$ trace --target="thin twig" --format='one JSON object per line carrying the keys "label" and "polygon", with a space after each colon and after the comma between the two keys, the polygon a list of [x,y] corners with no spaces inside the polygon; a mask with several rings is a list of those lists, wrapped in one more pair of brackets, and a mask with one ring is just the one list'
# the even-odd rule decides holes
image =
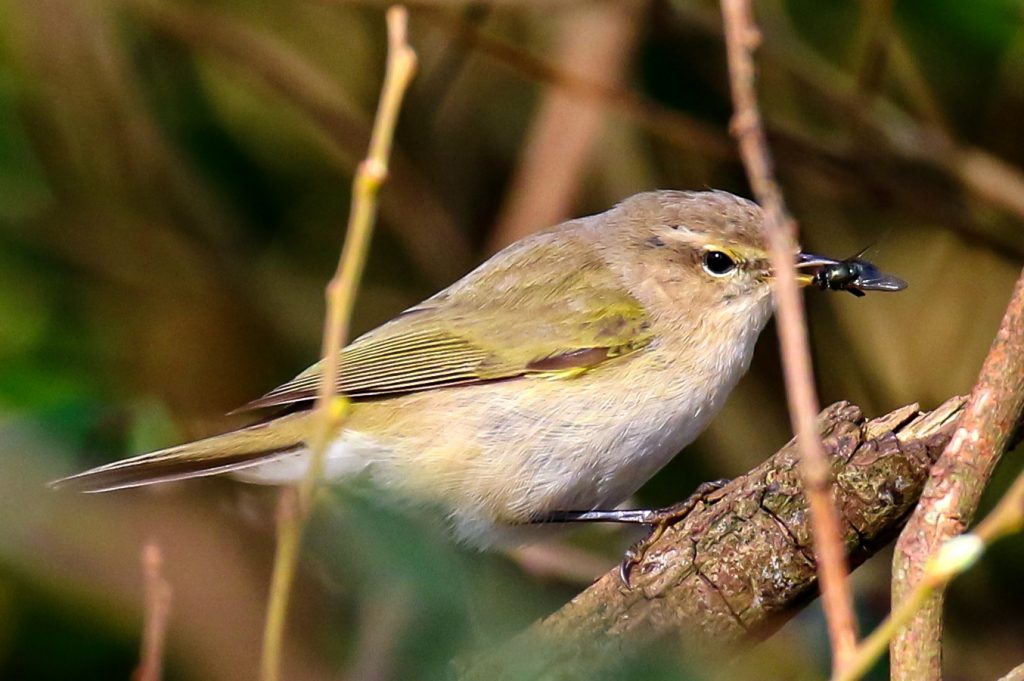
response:
{"label": "thin twig", "polygon": [[162,553],[158,544],[151,540],[144,545],[142,552],[142,561],[145,595],[145,615],[139,666],[133,675],[133,681],[159,681],[162,676],[163,654],[171,603],[172,589],[162,573]]}
{"label": "thin twig", "polygon": [[[893,567],[892,601],[896,603],[907,602],[926,578],[928,561],[948,540],[962,533],[976,511],[982,494],[995,466],[1005,451],[1024,410],[1024,276],[1022,272],[998,332],[970,397],[964,417],[954,437],[933,469],[920,502],[897,543]],[[942,591],[937,589],[925,602],[908,626],[897,634],[891,645],[892,677],[895,681],[924,681],[941,678]]]}
{"label": "thin twig", "polygon": [[856,644],[856,627],[838,516],[832,500],[829,468],[815,424],[818,402],[814,386],[803,306],[798,292],[793,255],[796,251],[795,224],[787,212],[773,170],[757,102],[752,52],[760,39],[749,0],[723,0],[722,5],[732,95],[735,109],[732,126],[753,191],[765,214],[765,228],[770,245],[777,301],[778,325],[791,419],[800,444],[803,476],[812,516],[814,535],[814,550],[833,655],[833,669],[843,669]]}
{"label": "thin twig", "polygon": [[855,681],[863,677],[883,654],[894,636],[909,622],[923,605],[935,594],[940,592],[955,578],[971,567],[980,557],[986,548],[996,541],[1024,528],[1024,473],[1020,473],[1007,493],[972,533],[960,535],[942,545],[937,553],[926,562],[922,577],[913,590],[859,646],[849,666],[840,674],[833,677],[833,681]]}
{"label": "thin twig", "polygon": [[323,468],[327,449],[343,420],[347,409],[348,400],[336,393],[340,352],[349,334],[349,325],[358,284],[361,278],[377,213],[379,191],[388,175],[388,160],[401,103],[416,68],[416,57],[407,40],[407,12],[404,7],[394,6],[387,11],[388,39],[388,61],[367,157],[359,166],[353,182],[351,207],[344,245],[337,269],[326,290],[327,313],[324,328],[322,372],[315,408],[318,415],[309,443],[311,454],[308,471],[296,490],[285,490],[281,496],[278,542],[264,634],[261,678],[265,681],[277,681],[280,677],[281,651],[288,604],[304,528]]}

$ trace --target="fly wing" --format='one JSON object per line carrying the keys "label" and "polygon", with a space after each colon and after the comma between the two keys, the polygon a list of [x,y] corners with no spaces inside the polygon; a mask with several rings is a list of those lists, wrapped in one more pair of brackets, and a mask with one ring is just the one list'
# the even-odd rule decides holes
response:
{"label": "fly wing", "polygon": [[883,272],[871,262],[860,259],[854,260],[860,266],[860,274],[853,283],[853,287],[862,291],[877,291],[894,292],[904,290],[908,286],[907,282],[893,275]]}

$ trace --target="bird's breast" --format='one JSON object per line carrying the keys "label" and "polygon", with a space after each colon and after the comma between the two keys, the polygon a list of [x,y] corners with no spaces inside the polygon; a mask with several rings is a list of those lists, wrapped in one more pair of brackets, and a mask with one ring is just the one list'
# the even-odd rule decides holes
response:
{"label": "bird's breast", "polygon": [[358,403],[349,423],[351,429],[379,442],[366,468],[379,483],[402,497],[441,505],[447,509],[460,536],[476,544],[495,542],[496,526],[527,522],[553,511],[582,510],[614,506],[625,500],[703,430],[749,364],[750,349],[723,354],[703,345],[680,347],[662,339],[632,356],[620,358],[580,376],[556,380],[539,377],[489,383],[421,393],[377,402]]}

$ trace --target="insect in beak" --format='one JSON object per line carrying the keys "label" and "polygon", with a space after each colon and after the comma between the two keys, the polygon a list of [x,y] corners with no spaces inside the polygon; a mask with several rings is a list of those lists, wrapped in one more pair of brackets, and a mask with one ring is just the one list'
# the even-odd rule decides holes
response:
{"label": "insect in beak", "polygon": [[803,285],[813,285],[822,290],[846,291],[858,297],[864,296],[866,291],[875,291],[896,292],[906,288],[907,284],[904,280],[882,271],[873,263],[861,257],[862,252],[851,258],[838,260],[801,252],[797,265],[799,282]]}

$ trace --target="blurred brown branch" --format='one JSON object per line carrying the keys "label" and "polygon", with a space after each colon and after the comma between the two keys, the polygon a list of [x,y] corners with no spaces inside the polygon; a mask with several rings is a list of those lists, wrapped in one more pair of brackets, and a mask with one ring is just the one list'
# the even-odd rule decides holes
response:
{"label": "blurred brown branch", "polygon": [[729,159],[735,157],[735,152],[724,132],[685,113],[668,108],[623,86],[592,79],[567,70],[532,55],[515,46],[477,30],[465,22],[455,22],[439,12],[423,11],[416,16],[422,16],[437,26],[453,32],[458,41],[537,82],[558,88],[575,97],[598,104],[620,115],[653,134],[683,149],[714,159]]}
{"label": "blurred brown branch", "polygon": [[889,33],[889,61],[894,75],[910,100],[910,104],[914,106],[916,115],[932,127],[951,137],[954,135],[953,128],[944,112],[936,95],[922,72],[921,67],[904,38],[895,31]]}
{"label": "blurred brown branch", "polygon": [[[365,121],[355,118],[346,105],[344,95],[330,76],[296,50],[274,36],[246,24],[244,20],[217,9],[144,0],[126,0],[129,6],[152,26],[197,50],[214,54],[253,76],[303,114],[323,135],[327,150],[346,169],[354,168],[370,140],[371,128]],[[438,198],[435,191],[408,158],[395,150],[391,163],[390,191],[382,200],[381,211],[421,270],[437,284],[446,284],[467,270],[471,261],[469,242],[456,227],[454,219]]]}
{"label": "blurred brown branch", "polygon": [[172,590],[162,571],[163,558],[159,544],[151,539],[142,549],[142,563],[145,592],[144,622],[140,663],[133,677],[133,681],[160,681],[162,674],[164,648],[171,603]]}
{"label": "blurred brown branch", "polygon": [[870,109],[874,99],[882,88],[886,75],[890,72],[908,98],[917,115],[927,120],[929,124],[951,135],[951,129],[941,108],[916,62],[912,53],[899,34],[893,20],[893,0],[865,0],[862,4],[862,22],[853,69],[855,76],[857,97],[862,101],[861,109]]}
{"label": "blurred brown branch", "polygon": [[363,603],[360,612],[358,643],[354,657],[346,676],[346,681],[387,681],[396,677],[394,673],[396,648],[399,644],[401,634],[410,624],[411,617],[409,603],[411,597],[406,588],[399,584],[389,584],[375,597]]}
{"label": "blurred brown branch", "polygon": [[862,15],[860,31],[855,44],[854,70],[856,77],[858,95],[866,102],[870,102],[877,92],[884,76],[889,57],[890,39],[892,28],[892,0],[864,0],[861,11]]}
{"label": "blurred brown branch", "polygon": [[735,109],[732,126],[753,191],[764,212],[764,228],[770,246],[782,358],[791,422],[800,444],[803,478],[807,491],[814,533],[813,549],[822,587],[823,601],[832,650],[834,670],[843,668],[852,653],[857,637],[852,594],[847,577],[848,570],[841,542],[839,517],[832,499],[830,471],[815,423],[818,401],[814,384],[805,314],[798,289],[794,255],[797,251],[795,222],[786,210],[781,191],[775,179],[772,161],[764,131],[755,89],[756,71],[752,54],[761,39],[749,0],[722,0],[722,7],[731,89]]}
{"label": "blurred brown branch", "polygon": [[[924,577],[927,562],[945,542],[962,533],[973,517],[992,472],[1010,442],[1024,412],[1024,275],[1022,271],[997,335],[966,406],[964,417],[952,440],[932,470],[921,501],[899,539],[894,559],[892,601],[897,604],[907,599]],[[942,595],[940,591],[929,599],[909,625],[898,634],[891,645],[893,680],[924,681],[941,678]]]}
{"label": "blurred brown branch", "polygon": [[[6,428],[0,441],[0,509],[5,522],[0,524],[0,553],[5,564],[32,576],[38,586],[53,593],[74,595],[74,612],[86,629],[99,631],[116,623],[118,630],[130,632],[149,617],[139,600],[139,548],[155,538],[168,555],[161,572],[174,587],[171,638],[183,674],[196,678],[224,681],[257,678],[255,651],[259,647],[265,590],[267,534],[225,509],[225,498],[208,492],[196,494],[137,494],[91,497],[84,504],[80,496],[39,494],[46,481],[61,473],[46,456],[52,452],[33,439]],[[335,678],[309,641],[292,639],[285,657],[284,678],[323,681]],[[74,659],[75,652],[55,642],[45,653]],[[301,612],[303,628],[313,624],[305,607]]]}
{"label": "blurred brown branch", "polygon": [[[795,165],[817,173],[827,169],[833,187],[845,195],[854,187],[895,200],[904,211],[933,219],[1002,255],[1024,253],[1019,243],[992,235],[959,212],[948,210],[947,202],[935,202],[935,195],[948,192],[944,184],[938,187],[934,177],[924,176],[917,182],[906,182],[907,162],[940,171],[939,177],[956,182],[978,197],[1023,217],[1024,173],[978,147],[958,143],[947,131],[949,126],[900,37],[889,34],[889,61],[894,72],[927,122],[919,123],[879,92],[866,107],[854,77],[835,67],[808,47],[779,17],[785,14],[777,10],[766,13],[767,28],[777,38],[763,47],[766,60],[788,72],[812,99],[820,100],[842,116],[835,121],[855,133],[855,147],[796,132],[779,121],[767,121],[767,127],[780,152]],[[560,87],[568,94],[598,103],[666,142],[711,159],[727,160],[736,156],[722,130],[663,105],[626,87],[609,87],[565,71],[519,48],[429,7],[420,7],[417,16],[454,33],[458,41],[539,83]],[[675,15],[692,27],[721,37],[723,28],[717,14],[707,8],[674,2]]]}
{"label": "blurred brown branch", "polygon": [[[951,181],[973,195],[1024,220],[1024,171],[981,148],[958,141],[944,130],[945,117],[926,110],[936,105],[927,101],[917,65],[909,64],[910,56],[900,40],[892,40],[890,55],[901,78],[911,89],[910,95],[926,113],[931,123],[920,123],[881,92],[876,95],[868,107],[859,95],[856,77],[833,65],[805,42],[786,20],[788,13],[775,2],[764,2],[763,26],[771,38],[761,49],[765,62],[788,73],[798,84],[801,93],[833,110],[839,132],[853,133],[848,143],[834,143],[837,131],[828,128],[829,141],[814,135],[798,134],[779,121],[767,121],[768,131],[795,165],[809,165],[820,171],[821,161],[828,161],[831,170],[841,172],[834,185],[845,188],[838,180],[863,186],[896,199],[906,209],[927,215],[1000,253],[1024,254],[1019,240],[999,239],[952,211],[934,212],[936,205],[948,206],[935,200],[949,189],[925,177],[920,184],[907,182],[908,163],[938,172],[941,179]],[[676,16],[691,27],[716,36],[724,34],[720,17],[711,7],[677,1],[671,3]]]}
{"label": "blurred brown branch", "polygon": [[[793,440],[771,458],[710,497],[682,522],[668,530],[650,549],[635,570],[632,588],[623,587],[616,568],[608,573],[564,607],[497,650],[466,660],[458,676],[465,681],[542,677],[557,670],[559,678],[588,678],[594,670],[625,663],[646,645],[670,636],[678,636],[688,651],[721,650],[768,636],[809,599],[817,584],[807,497],[800,475],[800,454]],[[908,516],[923,488],[931,465],[949,440],[965,403],[963,398],[953,398],[931,412],[919,413],[914,404],[867,422],[858,407],[845,403],[832,404],[817,420],[835,483],[835,499],[841,512],[843,545],[854,564],[861,563],[888,543]]]}
{"label": "blurred brown branch", "polygon": [[765,49],[765,56],[776,61],[807,87],[807,91],[833,106],[849,120],[861,127],[871,136],[869,141],[884,144],[886,151],[906,159],[924,163],[943,170],[970,192],[1024,219],[1024,172],[982,149],[961,143],[949,136],[940,128],[919,123],[891,101],[878,96],[873,107],[862,107],[857,95],[856,83],[849,75],[831,65],[807,46],[785,21],[786,12],[774,11],[766,14],[772,21],[766,23],[775,38]]}
{"label": "blurred brown branch", "polygon": [[[537,230],[569,218],[605,120],[603,107],[591,101],[579,101],[557,85],[549,85],[533,122],[491,238],[490,250],[497,250]],[[572,16],[572,20],[563,23],[557,60],[560,69],[610,89],[618,87],[629,67],[639,35],[640,2],[599,5]]]}

